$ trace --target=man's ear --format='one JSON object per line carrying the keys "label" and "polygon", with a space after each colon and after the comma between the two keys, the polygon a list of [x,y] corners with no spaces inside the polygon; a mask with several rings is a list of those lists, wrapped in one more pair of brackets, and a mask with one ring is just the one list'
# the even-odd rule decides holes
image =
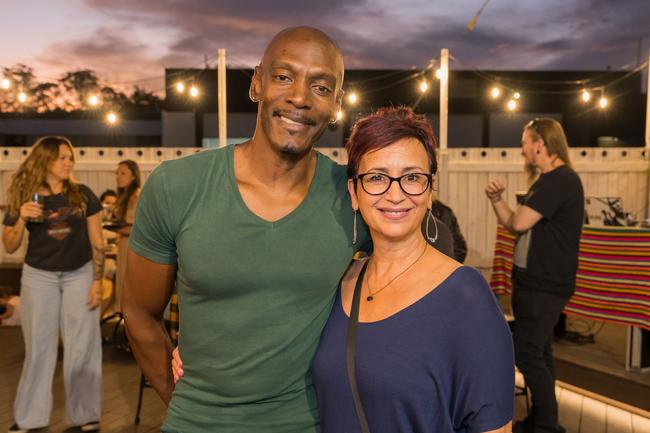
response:
{"label": "man's ear", "polygon": [[340,110],[342,105],[343,98],[345,94],[345,91],[341,88],[340,88],[337,93],[336,102],[337,106],[337,110]]}
{"label": "man's ear", "polygon": [[257,102],[260,100],[260,96],[262,89],[261,71],[261,67],[259,65],[255,67],[254,72],[249,90],[249,97],[253,102]]}
{"label": "man's ear", "polygon": [[338,114],[341,111],[343,98],[345,92],[342,88],[337,91],[336,99],[335,100],[336,104],[335,109],[334,116],[331,120],[331,123],[333,123],[337,120]]}

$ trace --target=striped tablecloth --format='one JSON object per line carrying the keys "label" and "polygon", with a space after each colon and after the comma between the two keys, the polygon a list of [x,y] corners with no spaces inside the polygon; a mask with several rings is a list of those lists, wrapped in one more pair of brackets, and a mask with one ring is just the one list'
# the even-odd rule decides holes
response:
{"label": "striped tablecloth", "polygon": [[[650,230],[644,229],[613,227],[598,227],[584,226],[582,233],[575,293],[566,308],[567,313],[610,322],[639,327],[650,330]],[[515,237],[499,226],[497,231],[491,281],[490,285],[496,294],[510,294],[512,290],[510,279],[512,268],[512,259]]]}

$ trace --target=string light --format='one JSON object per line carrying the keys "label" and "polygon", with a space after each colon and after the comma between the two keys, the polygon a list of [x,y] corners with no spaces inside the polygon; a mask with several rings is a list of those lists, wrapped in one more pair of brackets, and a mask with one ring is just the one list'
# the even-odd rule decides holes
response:
{"label": "string light", "polygon": [[440,80],[441,79],[446,79],[448,76],[448,70],[445,68],[438,68],[435,73],[435,77]]}
{"label": "string light", "polygon": [[348,102],[353,105],[357,103],[358,99],[358,98],[357,94],[353,92],[354,93],[350,93],[347,98]]}
{"label": "string light", "polygon": [[600,99],[598,104],[601,109],[605,109],[608,105],[608,101],[606,97],[602,96]]}
{"label": "string light", "polygon": [[27,100],[27,96],[25,92],[20,92],[18,95],[18,101],[22,104],[26,102]]}
{"label": "string light", "polygon": [[500,97],[501,95],[501,89],[495,86],[491,89],[490,94],[493,99],[496,99]]}
{"label": "string light", "polygon": [[3,78],[1,81],[0,86],[1,88],[6,90],[10,88],[11,87],[11,83],[10,82],[7,78]]}
{"label": "string light", "polygon": [[514,92],[513,97],[515,100],[519,100],[521,96],[522,95],[518,92]]}
{"label": "string light", "polygon": [[88,103],[89,105],[94,107],[98,105],[99,103],[99,98],[95,95],[91,95],[88,99]]}
{"label": "string light", "polygon": [[185,89],[185,87],[184,83],[180,82],[177,82],[175,85],[176,89],[178,93],[183,93]]}
{"label": "string light", "polygon": [[581,98],[584,103],[589,102],[591,99],[591,93],[588,91],[587,90],[583,90],[581,94]]}
{"label": "string light", "polygon": [[507,109],[510,111],[514,111],[516,110],[518,105],[516,101],[517,100],[511,99],[507,102]]}
{"label": "string light", "polygon": [[119,118],[117,114],[115,112],[111,111],[106,116],[106,120],[110,125],[114,125],[118,122]]}
{"label": "string light", "polygon": [[340,108],[337,112],[336,116],[336,120],[334,121],[338,121],[340,120],[344,117],[344,113]]}
{"label": "string light", "polygon": [[422,81],[419,86],[419,89],[421,93],[426,93],[428,89],[428,84],[426,81]]}
{"label": "string light", "polygon": [[189,92],[191,97],[195,98],[199,96],[199,89],[195,86],[191,86],[190,90]]}

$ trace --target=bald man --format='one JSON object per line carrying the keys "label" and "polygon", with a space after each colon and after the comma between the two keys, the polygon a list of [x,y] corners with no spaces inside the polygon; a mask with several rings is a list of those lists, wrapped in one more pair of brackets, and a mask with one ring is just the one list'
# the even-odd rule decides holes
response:
{"label": "bald man", "polygon": [[[123,309],[133,351],[147,378],[169,407],[163,432],[264,432],[301,433],[318,431],[317,407],[309,366],[332,305],[338,282],[361,241],[353,242],[354,220],[346,188],[346,169],[313,150],[313,145],[336,116],[341,102],[344,65],[340,49],[327,35],[313,28],[300,27],[286,29],[273,38],[253,76],[249,96],[258,106],[256,127],[250,141],[161,164],[152,174],[142,190],[130,242]],[[185,366],[183,379],[173,388],[170,364],[172,348],[161,318],[175,284],[179,290],[181,335],[179,346]],[[360,224],[359,237],[366,237]]]}

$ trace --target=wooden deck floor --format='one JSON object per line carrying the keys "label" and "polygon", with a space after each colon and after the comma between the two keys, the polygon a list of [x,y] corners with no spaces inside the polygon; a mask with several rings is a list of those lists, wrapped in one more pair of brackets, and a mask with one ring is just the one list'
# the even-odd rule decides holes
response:
{"label": "wooden deck floor", "polygon": [[[133,424],[140,380],[140,371],[130,354],[112,347],[104,346],[103,378],[104,384],[103,409],[101,424],[101,431],[105,433],[130,432],[136,433],[158,432],[164,416],[164,405],[152,389],[145,389],[140,425],[136,426]],[[5,433],[13,422],[13,405],[24,354],[22,337],[19,328],[0,328],[0,433]],[[58,433],[66,431],[72,432],[65,423],[65,414],[63,384],[60,358],[54,378],[54,405],[49,428],[40,431],[44,432]]]}
{"label": "wooden deck floor", "polygon": [[[140,426],[133,425],[139,384],[140,372],[131,355],[108,345],[104,350],[104,400],[100,431],[107,433],[127,432],[134,433],[157,432],[164,417],[164,407],[156,394],[150,389],[146,388]],[[560,406],[561,423],[567,428],[568,433],[650,433],[650,419],[583,395],[578,390],[565,388],[560,385],[556,389]],[[19,328],[0,328],[0,433],[5,433],[13,421],[13,403],[23,358],[23,343]],[[72,432],[65,423],[64,398],[60,361],[54,378],[54,404],[50,427],[41,431],[50,433]],[[525,408],[523,398],[517,398],[515,404],[516,411],[515,420],[525,417]]]}

